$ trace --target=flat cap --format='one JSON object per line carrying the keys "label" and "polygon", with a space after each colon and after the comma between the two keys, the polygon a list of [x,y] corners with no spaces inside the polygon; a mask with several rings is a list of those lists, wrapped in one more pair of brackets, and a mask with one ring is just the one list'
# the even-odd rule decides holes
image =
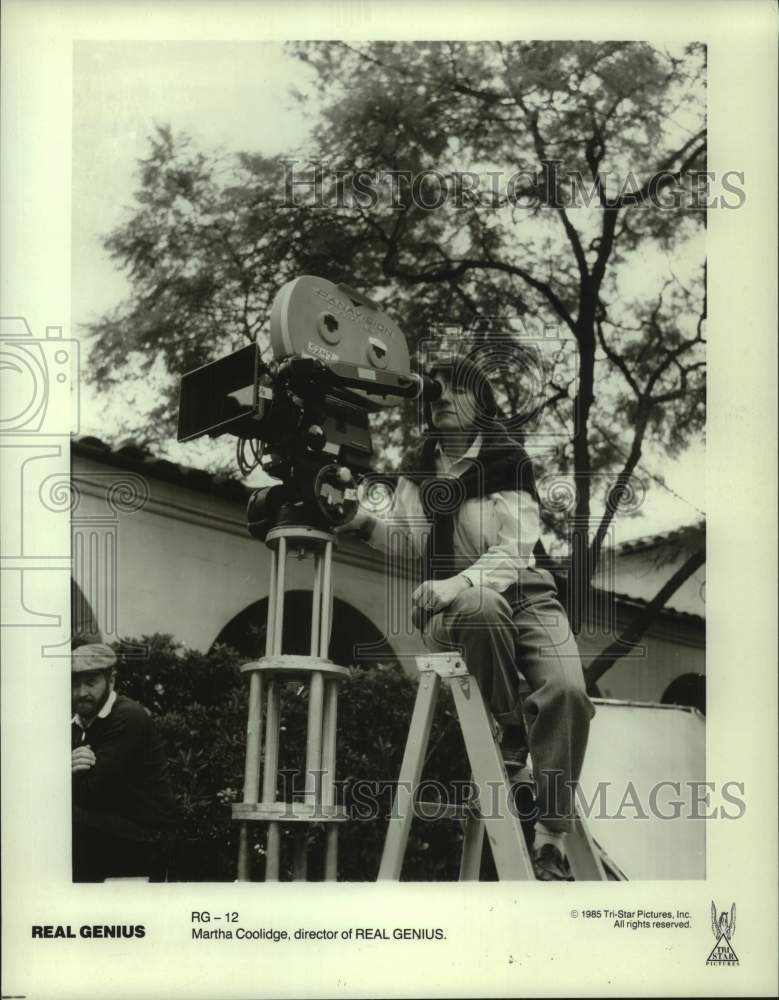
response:
{"label": "flat cap", "polygon": [[71,657],[72,661],[71,673],[79,673],[108,670],[114,667],[116,663],[116,655],[108,645],[101,643],[83,645],[72,651]]}

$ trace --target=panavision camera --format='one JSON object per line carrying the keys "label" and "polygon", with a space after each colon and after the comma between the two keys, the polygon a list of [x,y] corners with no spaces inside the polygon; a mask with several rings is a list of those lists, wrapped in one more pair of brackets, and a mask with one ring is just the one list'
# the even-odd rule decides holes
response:
{"label": "panavision camera", "polygon": [[276,524],[306,524],[327,529],[348,523],[357,508],[357,479],[370,471],[373,452],[367,414],[411,398],[438,398],[439,384],[410,370],[408,346],[400,328],[366,296],[346,286],[306,274],[282,286],[273,303],[270,321],[270,338],[273,360],[265,362],[256,343],[184,375],[180,384],[178,441],[189,441],[204,435],[232,434],[238,439],[238,465],[245,474],[258,465],[281,483],[254,491],[248,503],[249,533],[261,538]]}

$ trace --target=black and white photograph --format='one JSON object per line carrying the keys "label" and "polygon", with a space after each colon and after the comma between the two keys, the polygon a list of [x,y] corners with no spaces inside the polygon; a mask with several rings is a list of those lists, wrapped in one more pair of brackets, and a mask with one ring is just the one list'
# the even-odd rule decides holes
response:
{"label": "black and white photograph", "polygon": [[[75,651],[73,721],[74,880],[127,875],[204,880],[244,878],[441,879],[478,876],[460,866],[467,826],[446,807],[468,810],[467,789],[487,801],[459,711],[450,687],[478,687],[519,816],[495,818],[511,828],[496,877],[574,878],[566,845],[579,838],[591,860],[583,878],[704,878],[704,830],[687,795],[705,776],[705,515],[701,471],[705,444],[706,214],[709,198],[743,198],[737,178],[707,194],[706,45],[660,46],[639,42],[445,42],[78,44],[74,50],[74,278],[85,383],[80,434],[73,439]],[[430,816],[384,836],[410,728],[421,656],[449,650],[471,680],[432,673],[446,683],[412,734],[421,746],[399,789],[413,815],[417,781],[431,797]],[[111,721],[125,697],[148,709],[159,735]],[[157,858],[135,861],[140,836]],[[492,761],[483,783],[504,777]],[[115,520],[100,528],[114,494]],[[581,774],[584,803],[571,801]]]}
{"label": "black and white photograph", "polygon": [[[225,22],[198,3],[163,4],[145,22],[122,3],[92,4],[43,3],[36,27],[22,3],[4,3],[4,18],[40,61],[46,23],[63,37],[56,69],[27,75],[20,52],[5,58],[4,139],[29,134],[8,161],[3,252],[24,223],[24,194],[50,228],[52,287],[39,295],[29,237],[7,272],[2,308],[4,862],[4,920],[26,898],[5,945],[23,942],[25,962],[5,963],[3,995],[74,997],[68,984],[29,970],[62,954],[70,976],[85,957],[120,974],[115,996],[405,996],[423,989],[459,995],[771,995],[775,873],[776,678],[772,625],[775,482],[775,314],[775,200],[769,107],[738,74],[752,46],[761,80],[775,84],[775,61],[756,28],[776,29],[772,5],[689,2],[673,25],[651,4],[484,4],[496,17],[438,18],[441,6],[303,4],[311,20],[265,3],[224,4]],[[60,177],[26,154],[41,147],[43,126],[23,114],[44,105],[57,78],[61,113],[50,118]]]}

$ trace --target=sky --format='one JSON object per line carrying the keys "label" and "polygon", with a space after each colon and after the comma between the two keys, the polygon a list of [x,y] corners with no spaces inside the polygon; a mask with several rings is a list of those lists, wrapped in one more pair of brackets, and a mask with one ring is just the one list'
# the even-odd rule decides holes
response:
{"label": "sky", "polygon": [[[77,42],[74,56],[72,273],[73,331],[83,338],[83,325],[113,309],[127,297],[131,286],[103,249],[102,238],[124,219],[132,204],[137,161],[147,153],[147,137],[158,123],[189,133],[200,148],[259,151],[265,154],[286,153],[304,144],[317,110],[312,71],[276,43],[240,42]],[[661,477],[667,486],[651,489],[638,518],[622,518],[616,525],[618,541],[662,531],[698,520],[705,509],[705,448],[702,442],[694,444],[680,459],[671,462],[659,451],[648,449],[638,472],[651,483]],[[81,434],[105,434],[105,418],[95,390],[81,384]],[[197,450],[191,446],[176,446],[170,456],[185,464],[197,464]],[[290,94],[293,86],[311,95],[304,108]],[[645,267],[661,267],[661,262],[645,261]],[[88,343],[82,343],[82,358],[88,355]],[[110,429],[121,438],[121,427]],[[226,456],[233,446],[225,442]]]}

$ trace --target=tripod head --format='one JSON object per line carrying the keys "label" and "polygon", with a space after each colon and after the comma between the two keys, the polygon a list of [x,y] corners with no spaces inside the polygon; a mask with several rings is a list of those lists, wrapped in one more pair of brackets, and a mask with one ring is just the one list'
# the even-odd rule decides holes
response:
{"label": "tripod head", "polygon": [[357,478],[370,471],[373,452],[367,414],[396,405],[404,399],[436,399],[440,394],[440,383],[411,372],[407,341],[397,324],[366,296],[348,287],[306,274],[285,284],[277,294],[271,310],[270,335],[273,361],[265,362],[256,343],[184,375],[180,381],[178,441],[189,441],[205,435],[230,434],[238,438],[240,457],[248,444],[257,465],[281,483],[255,491],[248,503],[249,533],[264,539],[269,529],[280,523],[307,524],[328,529],[348,523],[357,509]]}

